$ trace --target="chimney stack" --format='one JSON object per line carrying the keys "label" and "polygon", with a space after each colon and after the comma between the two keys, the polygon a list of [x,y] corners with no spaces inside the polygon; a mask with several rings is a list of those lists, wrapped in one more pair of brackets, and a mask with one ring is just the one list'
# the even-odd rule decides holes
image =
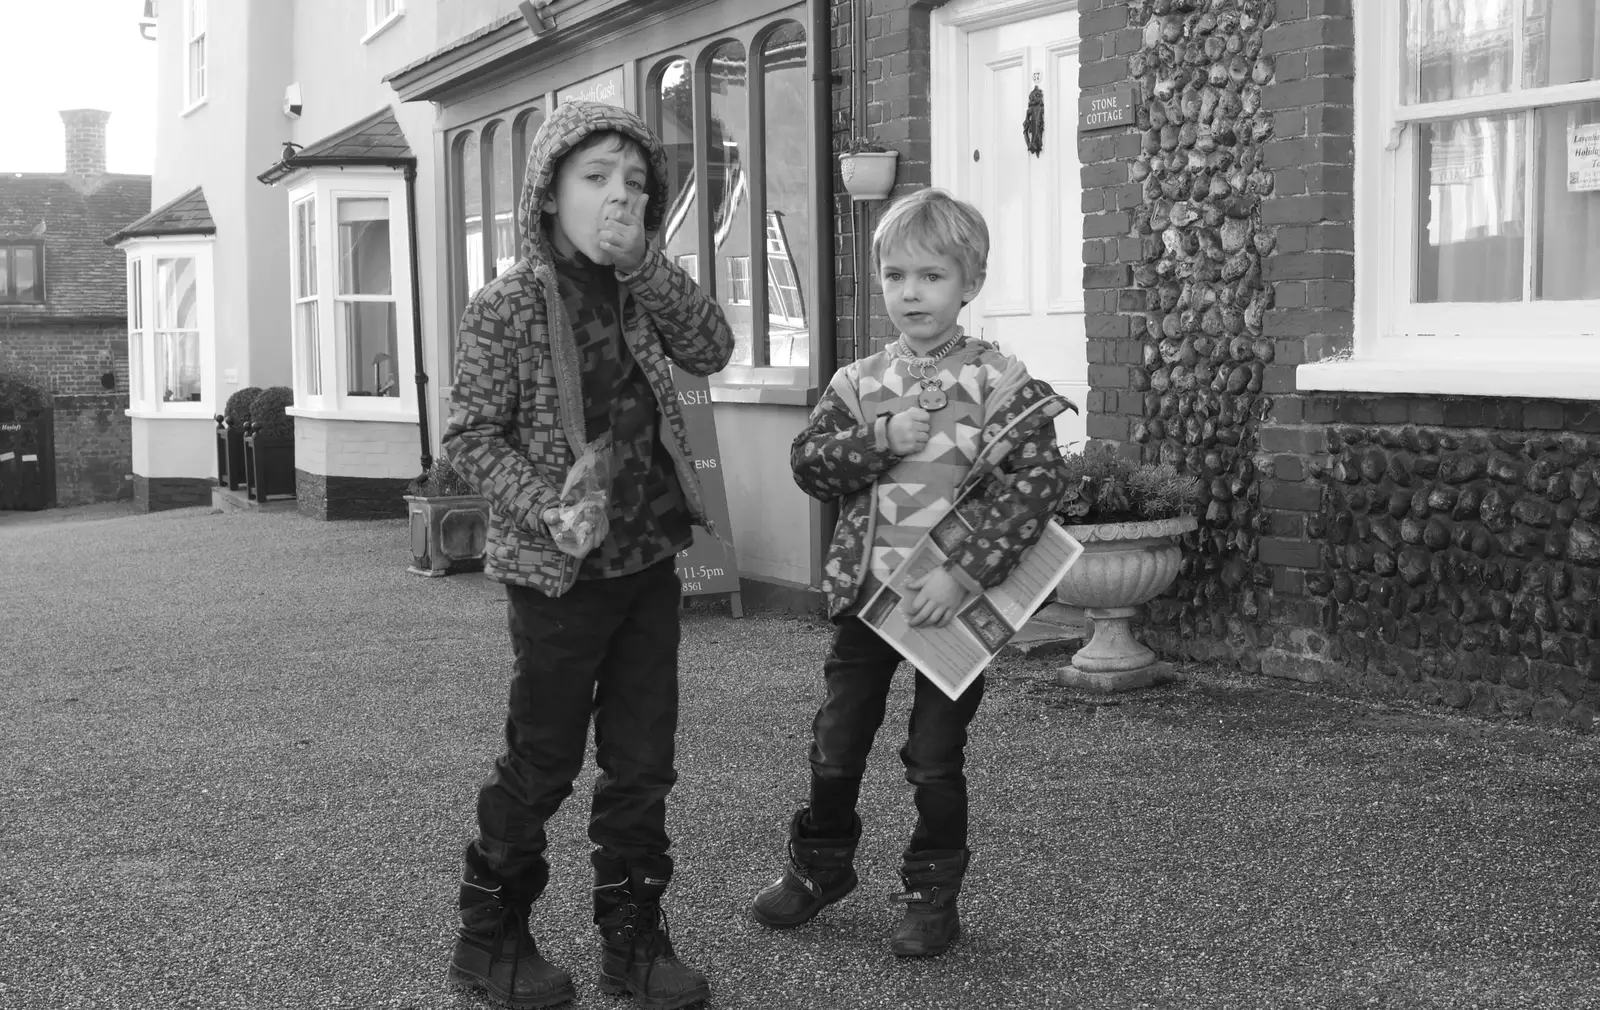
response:
{"label": "chimney stack", "polygon": [[107,159],[106,150],[106,124],[111,112],[93,109],[75,109],[60,111],[65,131],[65,170],[67,174],[88,177],[106,174]]}

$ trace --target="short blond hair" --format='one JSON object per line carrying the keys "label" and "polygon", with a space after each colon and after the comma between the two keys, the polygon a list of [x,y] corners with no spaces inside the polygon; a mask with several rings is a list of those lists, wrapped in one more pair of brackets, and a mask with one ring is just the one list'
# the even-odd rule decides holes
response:
{"label": "short blond hair", "polygon": [[893,203],[880,220],[873,234],[871,253],[874,272],[880,269],[883,252],[888,249],[915,247],[955,260],[963,272],[964,280],[970,282],[985,275],[990,242],[987,225],[976,207],[954,197],[946,190],[929,187],[910,194]]}

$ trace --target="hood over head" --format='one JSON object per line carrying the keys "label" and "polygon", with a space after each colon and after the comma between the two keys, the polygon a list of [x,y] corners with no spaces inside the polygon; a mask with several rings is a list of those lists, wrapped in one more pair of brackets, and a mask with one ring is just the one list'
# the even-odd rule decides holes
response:
{"label": "hood over head", "polygon": [[587,137],[600,132],[615,132],[636,141],[646,153],[648,162],[647,201],[644,214],[644,228],[652,238],[660,229],[668,199],[666,191],[667,161],[664,149],[640,117],[620,107],[589,101],[569,101],[559,105],[538,130],[530,146],[526,165],[524,187],[518,211],[522,237],[520,252],[533,265],[549,264],[551,257],[550,241],[542,226],[542,205],[554,182],[556,169],[562,158]]}

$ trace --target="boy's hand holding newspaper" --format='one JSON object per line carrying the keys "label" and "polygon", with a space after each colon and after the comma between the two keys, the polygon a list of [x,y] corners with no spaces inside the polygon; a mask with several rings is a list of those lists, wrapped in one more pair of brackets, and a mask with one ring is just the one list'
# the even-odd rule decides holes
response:
{"label": "boy's hand holding newspaper", "polygon": [[886,432],[890,450],[896,454],[902,456],[914,454],[927,445],[930,432],[930,414],[919,406],[913,408],[893,414],[888,422]]}
{"label": "boy's hand holding newspaper", "polygon": [[923,576],[911,580],[906,583],[906,588],[918,591],[907,607],[907,623],[912,627],[927,627],[942,628],[950,623],[967,594],[963,588],[949,572],[941,567]]}

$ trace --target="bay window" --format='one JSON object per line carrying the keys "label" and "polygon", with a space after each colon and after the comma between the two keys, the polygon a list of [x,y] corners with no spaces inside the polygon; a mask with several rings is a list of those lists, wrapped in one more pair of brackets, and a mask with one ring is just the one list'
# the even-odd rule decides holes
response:
{"label": "bay window", "polygon": [[130,414],[145,417],[211,417],[215,398],[211,364],[214,356],[214,317],[210,239],[132,239],[126,244]]}
{"label": "bay window", "polygon": [[1600,395],[1600,134],[1600,24],[1594,0],[1364,0],[1356,5],[1356,337],[1352,360],[1301,366],[1301,388],[1591,398]]}
{"label": "bay window", "polygon": [[291,287],[292,349],[296,416],[413,421],[416,411],[414,398],[401,395],[415,371],[410,312],[408,229],[403,179],[390,169],[312,169],[299,178],[289,194],[292,242]]}

